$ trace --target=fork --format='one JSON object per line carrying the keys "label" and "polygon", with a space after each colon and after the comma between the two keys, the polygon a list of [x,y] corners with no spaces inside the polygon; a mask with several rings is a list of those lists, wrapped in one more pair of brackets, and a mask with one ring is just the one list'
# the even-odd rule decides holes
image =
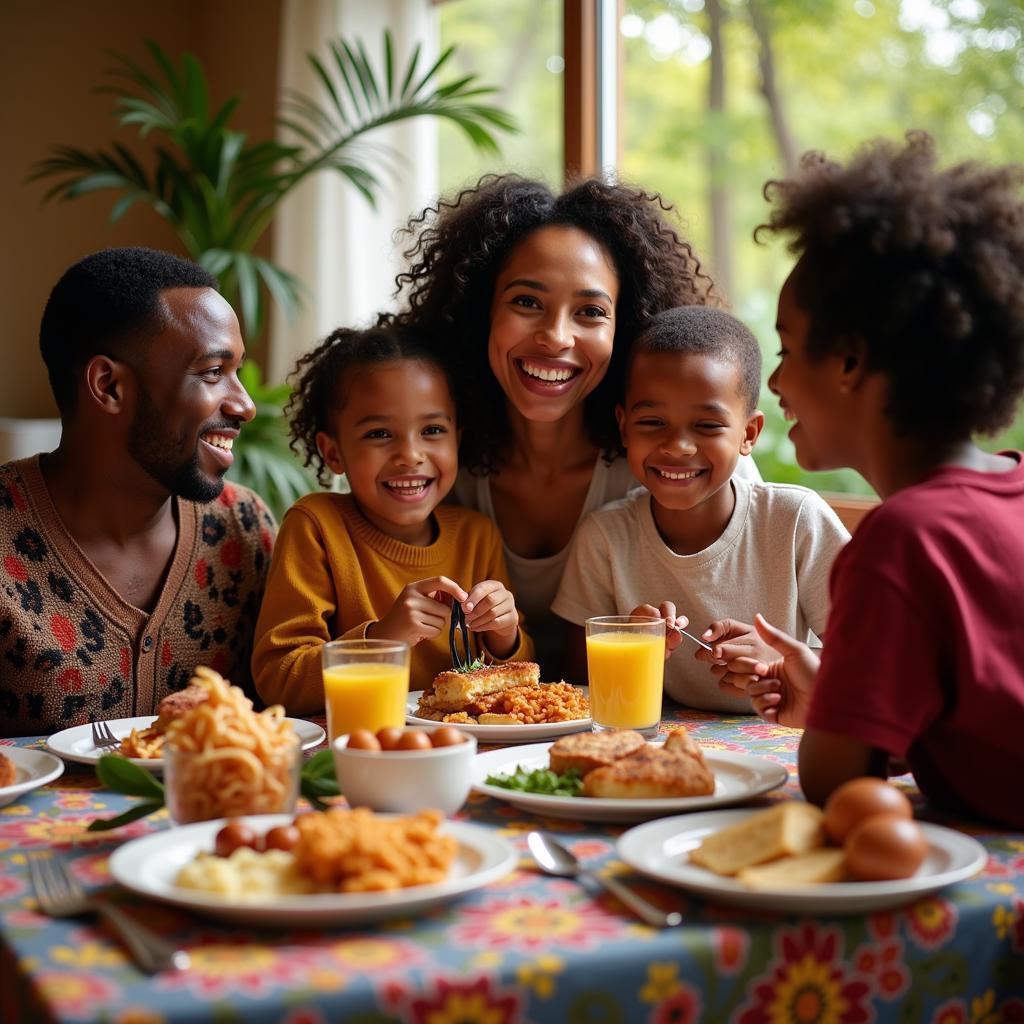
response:
{"label": "fork", "polygon": [[52,917],[76,916],[93,912],[98,913],[114,927],[140,967],[149,974],[164,970],[183,970],[189,967],[189,955],[137,922],[114,904],[86,893],[60,861],[35,855],[28,858],[29,871],[38,904],[45,913]]}
{"label": "fork", "polygon": [[121,740],[113,734],[107,722],[94,720],[91,722],[93,745],[98,748],[104,748],[120,745]]}

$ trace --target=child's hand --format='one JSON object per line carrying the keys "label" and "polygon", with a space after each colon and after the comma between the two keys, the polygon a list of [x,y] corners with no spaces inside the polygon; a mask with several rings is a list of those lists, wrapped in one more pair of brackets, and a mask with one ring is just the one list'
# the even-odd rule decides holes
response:
{"label": "child's hand", "polygon": [[434,638],[449,627],[450,603],[442,599],[442,595],[448,595],[464,603],[468,594],[456,583],[443,575],[408,584],[400,593],[389,611],[382,619],[367,628],[367,637],[403,641],[413,646],[424,640]]}
{"label": "child's hand", "polygon": [[751,698],[755,711],[764,719],[784,726],[802,728],[806,725],[807,713],[820,661],[812,649],[769,624],[761,615],[756,615],[754,624],[759,636],[773,650],[774,659],[755,667],[759,680],[747,686],[746,692]]}
{"label": "child's hand", "polygon": [[718,678],[720,687],[727,694],[748,696],[748,685],[758,681],[757,666],[776,657],[776,652],[762,640],[752,625],[734,620],[727,619],[714,622],[702,633],[702,639],[713,647],[710,651],[700,648],[694,654],[695,659],[711,664],[710,672]]}
{"label": "child's hand", "polygon": [[472,631],[489,633],[487,640],[487,649],[497,657],[504,658],[511,654],[518,642],[519,618],[512,593],[499,581],[487,580],[475,584],[462,603],[467,626]]}
{"label": "child's hand", "polygon": [[676,608],[673,602],[665,601],[657,607],[649,604],[645,604],[633,609],[629,614],[633,616],[643,616],[661,618],[665,620],[666,626],[666,642],[665,655],[666,661],[681,643],[683,636],[680,630],[688,625],[689,621],[686,616],[676,616]]}

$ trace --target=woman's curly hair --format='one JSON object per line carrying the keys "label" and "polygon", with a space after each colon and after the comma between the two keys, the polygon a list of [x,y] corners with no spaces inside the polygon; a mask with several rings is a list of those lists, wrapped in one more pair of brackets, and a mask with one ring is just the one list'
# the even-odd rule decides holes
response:
{"label": "woman's curly hair", "polygon": [[294,389],[283,411],[289,422],[290,448],[301,460],[304,467],[313,466],[320,485],[329,486],[331,474],[316,444],[316,434],[333,430],[332,416],[344,406],[348,388],[348,378],[353,368],[402,360],[418,361],[436,365],[450,378],[435,349],[414,329],[393,324],[387,314],[381,314],[376,326],[366,329],[338,328],[313,350],[301,356],[289,377]]}
{"label": "woman's curly hair", "polygon": [[969,162],[938,171],[932,138],[923,132],[910,132],[902,148],[880,139],[864,146],[844,168],[815,152],[805,154],[796,178],[767,183],[764,196],[776,205],[768,222],[756,230],[793,235],[789,249],[800,257],[793,279],[796,300],[809,316],[808,354],[812,357],[841,350],[851,335],[864,338],[868,370],[883,372],[889,379],[887,413],[900,435],[941,442],[965,439],[975,433],[992,435],[1011,422],[1024,384],[1024,209],[1020,197],[1024,166],[1012,165],[995,167]]}
{"label": "woman's curly hair", "polygon": [[690,244],[681,238],[667,215],[677,212],[657,194],[623,184],[594,179],[581,180],[557,196],[543,182],[514,175],[486,175],[477,184],[411,218],[404,232],[414,240],[405,254],[410,268],[396,278],[396,292],[407,294],[407,308],[397,319],[421,327],[441,345],[441,353],[471,407],[460,454],[462,463],[483,474],[499,464],[510,437],[505,396],[489,365],[488,350],[492,297],[498,275],[516,244],[539,228],[551,225],[575,226],[597,240],[611,255],[620,283],[612,357],[603,380],[585,400],[584,413],[590,439],[610,458],[618,449],[618,431],[613,411],[623,385],[623,370],[628,349],[641,324],[652,315],[675,306],[713,303],[711,284]]}

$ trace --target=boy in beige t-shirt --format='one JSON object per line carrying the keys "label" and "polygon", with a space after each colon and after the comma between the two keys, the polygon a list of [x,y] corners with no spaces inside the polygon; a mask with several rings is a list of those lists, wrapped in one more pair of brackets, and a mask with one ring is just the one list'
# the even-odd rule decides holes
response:
{"label": "boy in beige t-shirt", "polygon": [[[634,344],[627,370],[626,402],[616,410],[630,471],[646,487],[591,514],[577,530],[553,611],[572,624],[569,679],[586,679],[584,621],[591,616],[632,613],[661,615],[668,622],[668,651],[686,643],[677,627],[692,621],[715,650],[679,653],[666,664],[665,692],[676,701],[708,710],[751,711],[750,700],[719,690],[719,682],[734,683],[768,653],[752,628],[737,631],[736,623],[751,623],[756,611],[798,638],[814,643],[824,633],[828,607],[827,584],[832,561],[849,536],[835,514],[815,492],[798,486],[744,480],[734,472],[741,457],[749,456],[763,427],[763,414],[755,408],[760,386],[761,354],[755,338],[741,322],[722,310],[684,306],[655,316]],[[728,643],[717,644],[727,619],[731,620]]]}

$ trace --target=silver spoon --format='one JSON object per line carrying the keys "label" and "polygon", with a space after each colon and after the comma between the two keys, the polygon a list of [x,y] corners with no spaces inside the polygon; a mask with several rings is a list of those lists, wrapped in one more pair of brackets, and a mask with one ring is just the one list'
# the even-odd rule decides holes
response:
{"label": "silver spoon", "polygon": [[545,873],[566,877],[588,877],[602,885],[648,924],[654,927],[674,927],[682,923],[682,915],[677,912],[666,913],[643,898],[612,877],[601,875],[581,864],[571,852],[553,838],[537,831],[531,831],[527,839],[529,848],[536,862]]}

